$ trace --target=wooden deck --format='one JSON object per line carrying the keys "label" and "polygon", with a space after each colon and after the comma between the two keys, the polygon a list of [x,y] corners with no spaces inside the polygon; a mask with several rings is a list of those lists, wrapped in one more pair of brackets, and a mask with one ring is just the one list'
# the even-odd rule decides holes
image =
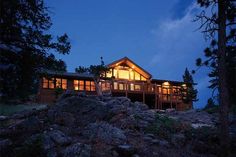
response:
{"label": "wooden deck", "polygon": [[181,87],[182,86],[171,85],[171,84],[167,86],[162,84],[155,84],[146,82],[128,81],[114,80],[112,81],[108,80],[104,80],[100,82],[100,86],[102,87],[102,91],[106,92],[110,92],[115,96],[124,96],[128,97],[132,100],[133,98],[133,101],[140,101],[147,104],[148,105],[152,108],[158,109],[173,108],[181,108],[181,109],[178,110],[182,110],[182,106],[183,106],[182,95],[180,91]]}

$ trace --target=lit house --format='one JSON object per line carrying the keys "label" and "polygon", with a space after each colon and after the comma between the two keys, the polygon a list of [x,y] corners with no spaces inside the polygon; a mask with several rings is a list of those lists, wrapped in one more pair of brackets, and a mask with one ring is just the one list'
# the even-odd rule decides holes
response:
{"label": "lit house", "polygon": [[[151,108],[161,109],[174,108],[178,110],[184,110],[192,108],[192,102],[186,103],[183,101],[187,91],[189,85],[183,82],[175,81],[164,80],[152,79],[152,75],[128,58],[126,57],[121,59],[113,62],[107,65],[110,69],[100,80],[99,85],[103,92],[108,92],[112,94],[112,96],[124,96],[129,98],[133,101],[139,101],[147,104]],[[96,88],[93,76],[89,74],[70,73],[66,72],[64,73],[48,72],[46,78],[45,76],[41,77],[40,82],[38,97],[39,101],[45,103],[53,102],[56,98],[55,89],[60,88],[64,90],[72,90],[85,93],[87,95],[96,95]]]}

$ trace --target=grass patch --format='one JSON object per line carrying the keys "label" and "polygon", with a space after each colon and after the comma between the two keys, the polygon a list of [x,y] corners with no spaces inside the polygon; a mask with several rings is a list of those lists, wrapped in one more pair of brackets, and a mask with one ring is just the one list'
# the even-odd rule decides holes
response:
{"label": "grass patch", "polygon": [[184,129],[182,123],[166,116],[161,115],[157,114],[156,113],[156,117],[154,123],[153,123],[147,128],[145,132],[147,133],[151,133],[156,135],[162,138],[169,139],[170,139],[171,135],[172,134],[176,133],[183,129]]}
{"label": "grass patch", "polygon": [[20,112],[26,110],[30,110],[34,109],[38,110],[39,109],[45,108],[47,105],[43,104],[20,104],[16,105],[12,104],[0,104],[0,115],[9,116],[15,113]]}

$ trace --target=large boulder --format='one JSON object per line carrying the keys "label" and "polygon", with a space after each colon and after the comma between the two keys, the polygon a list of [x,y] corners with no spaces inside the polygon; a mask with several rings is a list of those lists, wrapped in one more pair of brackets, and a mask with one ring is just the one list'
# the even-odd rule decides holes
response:
{"label": "large boulder", "polygon": [[[52,108],[48,113],[48,116],[51,121],[52,122],[56,122],[54,123],[65,125],[67,122],[67,124],[71,123],[74,125],[81,126],[85,126],[98,120],[103,120],[106,118],[108,109],[107,108],[105,104],[106,103],[89,98],[85,98],[77,96],[73,96],[60,101],[54,106]],[[70,120],[66,120],[68,119],[65,117],[69,117]]]}
{"label": "large boulder", "polygon": [[105,143],[108,144],[116,145],[125,143],[126,141],[126,137],[124,133],[121,129],[114,127],[111,125],[105,122],[100,122],[96,123],[92,123],[90,124],[86,127],[85,128],[82,134],[83,134],[83,136],[87,138],[91,141],[100,141]]}

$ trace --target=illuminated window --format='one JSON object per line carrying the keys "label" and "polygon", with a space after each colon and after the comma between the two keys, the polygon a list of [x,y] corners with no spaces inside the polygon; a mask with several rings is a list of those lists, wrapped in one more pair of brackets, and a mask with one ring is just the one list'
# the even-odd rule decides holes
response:
{"label": "illuminated window", "polygon": [[141,75],[141,79],[142,81],[146,81],[146,78],[142,76]]}
{"label": "illuminated window", "polygon": [[54,79],[49,79],[49,87],[50,89],[54,89],[55,88]]}
{"label": "illuminated window", "polygon": [[119,78],[117,76],[119,75],[117,74],[118,72],[115,68],[113,71],[114,74],[112,75],[116,78]]}
{"label": "illuminated window", "polygon": [[130,84],[130,90],[133,91],[134,91],[134,84]]}
{"label": "illuminated window", "polygon": [[125,85],[123,83],[119,83],[119,90],[125,90]]}
{"label": "illuminated window", "polygon": [[74,80],[74,90],[79,90],[79,81],[78,80]]}
{"label": "illuminated window", "polygon": [[114,90],[118,90],[118,83],[116,82],[114,82],[113,85]]}
{"label": "illuminated window", "polygon": [[111,69],[107,72],[106,73],[106,77],[108,77],[108,78],[112,77],[112,69]]}
{"label": "illuminated window", "polygon": [[66,79],[62,79],[62,89],[67,89],[67,80]]}
{"label": "illuminated window", "polygon": [[91,81],[91,91],[95,91],[96,90],[95,86],[95,82],[93,81]]}
{"label": "illuminated window", "polygon": [[90,91],[90,89],[91,81],[85,81],[85,87],[86,91]]}
{"label": "illuminated window", "polygon": [[43,88],[49,88],[49,80],[44,77],[43,78]]}
{"label": "illuminated window", "polygon": [[56,83],[55,81],[56,85],[56,89],[57,88],[67,89],[67,80],[65,79],[57,78],[55,79]]}
{"label": "illuminated window", "polygon": [[48,78],[48,79],[44,77],[43,78],[43,88],[45,88],[54,89],[55,87],[55,82],[54,78]]}
{"label": "illuminated window", "polygon": [[119,78],[122,79],[129,79],[129,71],[127,70],[119,70]]}
{"label": "illuminated window", "polygon": [[62,83],[60,78],[56,78],[56,88],[61,88]]}
{"label": "illuminated window", "polygon": [[135,73],[135,80],[140,80],[140,74],[136,72]]}
{"label": "illuminated window", "polygon": [[84,80],[74,80],[74,90],[80,90],[80,91],[84,90]]}
{"label": "illuminated window", "polygon": [[136,85],[134,86],[135,90],[140,91],[141,89],[141,85]]}
{"label": "illuminated window", "polygon": [[132,71],[130,71],[130,79],[133,80],[134,80],[134,72]]}
{"label": "illuminated window", "polygon": [[108,82],[100,82],[100,86],[102,87],[102,91],[109,90],[110,90],[110,83]]}

